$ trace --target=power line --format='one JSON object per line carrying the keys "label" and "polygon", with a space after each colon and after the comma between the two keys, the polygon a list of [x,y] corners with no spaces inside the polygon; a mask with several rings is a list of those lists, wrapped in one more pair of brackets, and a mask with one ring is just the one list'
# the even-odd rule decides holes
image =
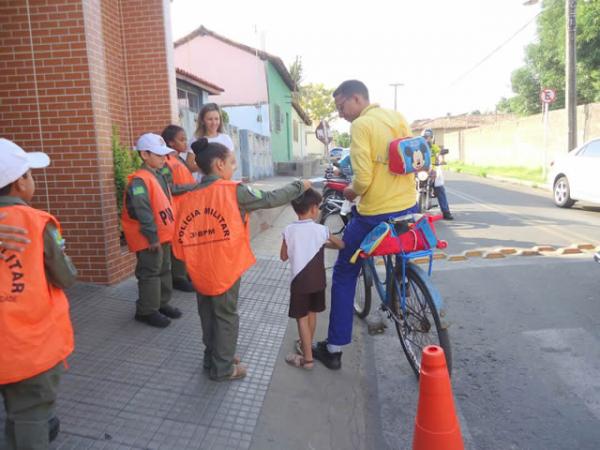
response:
{"label": "power line", "polygon": [[507,39],[477,63],[470,69],[461,75],[450,84],[448,86],[446,89],[452,88],[475,70],[499,51],[511,41],[520,33],[525,29],[540,15],[542,11],[541,11],[516,31]]}

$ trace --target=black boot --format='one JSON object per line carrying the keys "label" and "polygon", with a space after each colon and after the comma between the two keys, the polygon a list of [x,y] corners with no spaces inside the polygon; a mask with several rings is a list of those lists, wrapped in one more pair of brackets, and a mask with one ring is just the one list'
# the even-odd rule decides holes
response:
{"label": "black boot", "polygon": [[148,315],[144,315],[136,314],[135,316],[135,320],[142,322],[154,327],[163,328],[167,327],[171,323],[170,319],[158,311],[154,311],[154,312]]}
{"label": "black boot", "polygon": [[443,212],[443,219],[446,220],[454,220],[454,218],[450,211],[445,211],[447,212]]}
{"label": "black boot", "polygon": [[332,353],[328,351],[327,346],[327,341],[319,341],[313,348],[313,357],[318,360],[322,362],[326,367],[332,370],[337,370],[341,369],[341,360],[342,352],[338,352]]}
{"label": "black boot", "polygon": [[181,311],[177,308],[169,305],[166,305],[160,308],[159,307],[159,312],[165,316],[172,319],[177,319],[181,317],[182,315]]}

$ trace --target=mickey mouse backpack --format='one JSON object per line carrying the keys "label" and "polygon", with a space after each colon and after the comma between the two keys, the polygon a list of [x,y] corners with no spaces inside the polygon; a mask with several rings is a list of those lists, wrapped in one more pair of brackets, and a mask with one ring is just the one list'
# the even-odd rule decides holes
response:
{"label": "mickey mouse backpack", "polygon": [[398,175],[403,175],[429,169],[431,165],[431,153],[430,148],[423,137],[410,137],[406,138],[402,138],[391,141],[388,147],[388,153],[389,169],[391,173]]}

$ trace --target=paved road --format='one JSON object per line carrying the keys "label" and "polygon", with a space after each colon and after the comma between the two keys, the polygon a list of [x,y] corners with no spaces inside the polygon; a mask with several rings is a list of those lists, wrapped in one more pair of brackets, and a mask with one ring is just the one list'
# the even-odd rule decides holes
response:
{"label": "paved road", "polygon": [[[591,261],[591,253],[572,256],[511,257],[495,261],[478,259],[458,263],[438,262],[433,278],[443,294],[451,324],[450,333],[454,356],[453,388],[467,447],[480,449],[596,449],[600,446],[600,297],[598,289],[600,266]],[[441,223],[439,233],[451,242],[450,254],[468,249],[504,246],[529,247],[542,244],[562,246],[583,242],[599,242],[600,210],[587,206],[564,211],[552,205],[549,194],[543,191],[454,174],[450,174],[448,188],[450,201],[457,221]],[[417,397],[416,383],[404,358],[394,329],[389,328],[384,335],[373,337],[367,341],[375,355],[381,421],[386,442],[392,448],[410,448]]]}
{"label": "paved road", "polygon": [[550,192],[540,189],[500,182],[462,174],[450,173],[446,176],[450,204],[457,220],[453,222],[444,222],[442,235],[451,243],[447,253],[459,253],[464,250],[478,248],[509,247],[528,248],[537,245],[567,246],[576,243],[600,243],[599,231],[600,225],[600,207],[577,203],[573,209],[562,209],[554,206]]}

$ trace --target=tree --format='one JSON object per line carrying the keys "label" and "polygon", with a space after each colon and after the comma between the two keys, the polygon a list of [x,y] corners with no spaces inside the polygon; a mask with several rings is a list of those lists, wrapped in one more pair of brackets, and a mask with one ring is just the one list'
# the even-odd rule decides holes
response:
{"label": "tree", "polygon": [[333,140],[335,145],[339,147],[345,148],[349,148],[351,143],[351,137],[349,133],[345,132],[340,133],[336,130],[334,130],[333,135]]}
{"label": "tree", "polygon": [[[563,0],[544,0],[541,13],[537,21],[538,42],[531,44],[526,48],[525,66],[514,71],[511,78],[513,92],[517,95],[509,99],[501,99],[496,108],[501,112],[511,112],[523,115],[539,113],[542,109],[539,94],[542,88],[556,89],[557,95],[556,103],[551,104],[550,109],[560,109],[565,107],[565,6]],[[600,100],[600,0],[578,2],[577,15],[577,91],[579,105]]]}
{"label": "tree", "polygon": [[333,89],[326,88],[322,83],[310,83],[301,87],[300,103],[301,107],[309,114],[310,118],[316,121],[323,120],[329,121],[335,117],[336,111],[334,99],[332,98]]}
{"label": "tree", "polygon": [[303,79],[303,69],[302,60],[300,56],[296,56],[296,57],[289,69],[290,74],[292,79],[296,85],[297,89],[301,86]]}
{"label": "tree", "polygon": [[299,103],[303,110],[306,111],[310,118],[315,121],[334,119],[336,111],[334,99],[332,98],[333,89],[326,88],[322,83],[315,83],[303,84],[303,68],[302,61],[300,56],[296,56],[295,60],[288,69],[292,79],[296,85],[296,91],[292,93],[292,98]]}

